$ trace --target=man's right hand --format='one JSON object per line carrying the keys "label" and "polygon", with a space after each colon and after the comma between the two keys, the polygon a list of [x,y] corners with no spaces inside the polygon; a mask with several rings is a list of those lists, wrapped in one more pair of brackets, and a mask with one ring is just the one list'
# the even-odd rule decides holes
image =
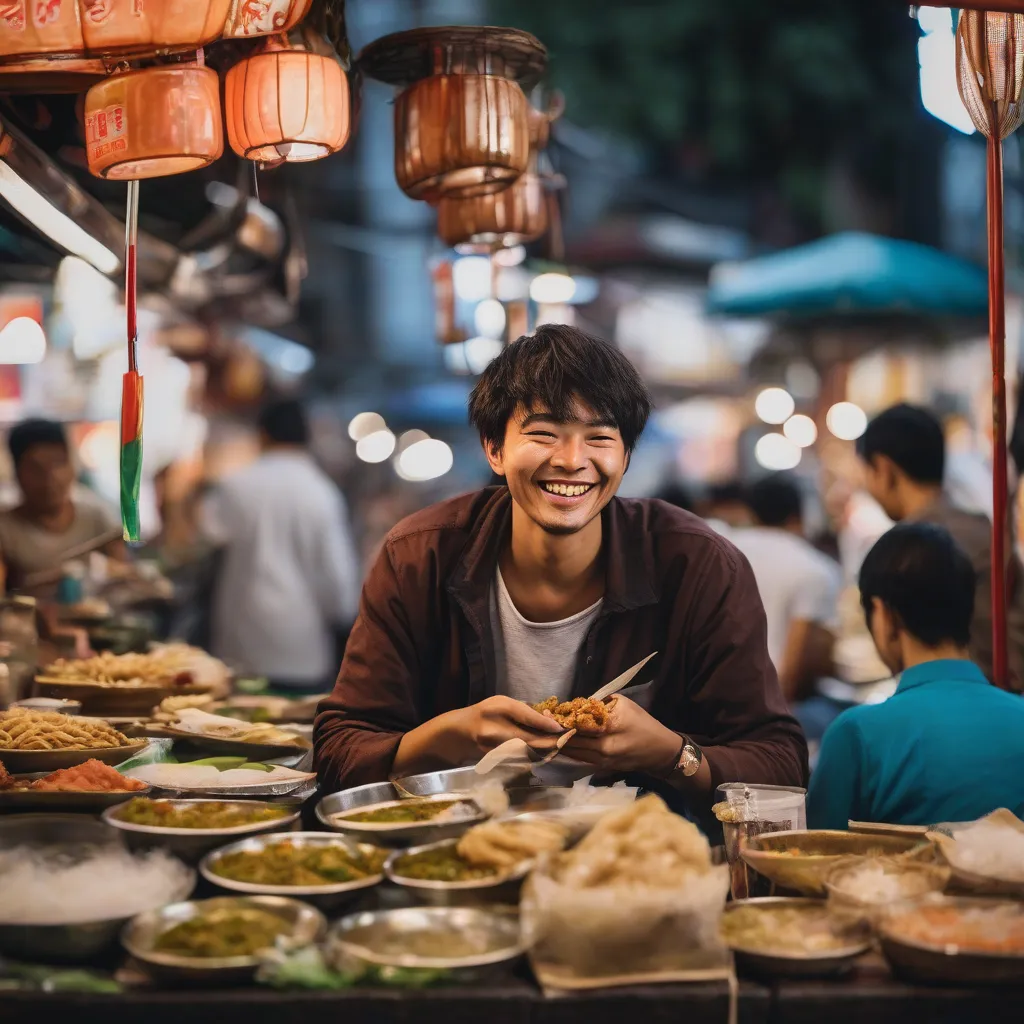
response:
{"label": "man's right hand", "polygon": [[449,726],[465,745],[467,759],[477,757],[511,739],[521,739],[535,749],[546,753],[554,748],[554,739],[564,731],[556,721],[534,710],[530,705],[507,696],[496,695],[465,708],[450,712],[451,719]]}

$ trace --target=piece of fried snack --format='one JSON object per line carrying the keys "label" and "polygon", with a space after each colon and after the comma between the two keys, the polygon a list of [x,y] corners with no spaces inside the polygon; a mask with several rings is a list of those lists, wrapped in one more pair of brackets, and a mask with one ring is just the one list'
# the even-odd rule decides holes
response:
{"label": "piece of fried snack", "polygon": [[608,725],[610,714],[609,706],[602,702],[586,698],[577,698],[560,703],[557,697],[553,697],[533,706],[535,710],[555,720],[566,730],[574,729],[584,733],[600,733],[605,731]]}
{"label": "piece of fried snack", "polygon": [[460,839],[457,848],[458,855],[474,866],[492,867],[500,869],[510,869],[524,861],[533,859],[543,853],[561,851],[568,841],[568,831],[557,822],[512,820],[507,822],[489,821],[473,828]]}

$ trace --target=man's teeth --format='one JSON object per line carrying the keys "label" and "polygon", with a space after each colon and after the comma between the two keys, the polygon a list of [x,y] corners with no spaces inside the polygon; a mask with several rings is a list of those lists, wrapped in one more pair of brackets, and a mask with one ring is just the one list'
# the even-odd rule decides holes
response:
{"label": "man's teeth", "polygon": [[593,485],[588,484],[574,485],[570,485],[547,483],[543,483],[542,487],[550,493],[557,494],[563,496],[580,496],[590,490]]}

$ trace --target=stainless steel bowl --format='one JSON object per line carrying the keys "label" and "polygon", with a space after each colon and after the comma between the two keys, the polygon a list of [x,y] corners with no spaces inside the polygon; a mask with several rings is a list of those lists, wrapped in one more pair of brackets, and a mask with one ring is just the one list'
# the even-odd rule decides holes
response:
{"label": "stainless steel bowl", "polygon": [[[737,966],[741,971],[765,977],[796,978],[811,978],[832,976],[849,970],[858,958],[870,949],[870,932],[866,929],[855,929],[850,932],[848,945],[827,951],[802,953],[772,952],[735,945],[726,941],[735,956]],[[726,916],[747,907],[814,907],[825,911],[824,901],[811,898],[763,897],[731,902],[725,909]]]}
{"label": "stainless steel bowl", "polygon": [[319,941],[326,932],[326,920],[318,911],[298,900],[267,896],[223,897],[199,901],[179,902],[140,915],[131,920],[121,934],[122,944],[131,956],[145,964],[151,973],[171,981],[206,984],[231,984],[251,979],[259,965],[259,956],[212,958],[189,957],[157,951],[155,945],[160,936],[174,926],[197,916],[228,910],[256,909],[278,915],[288,922],[290,930],[280,942],[286,946],[297,948]]}
{"label": "stainless steel bowl", "polygon": [[226,855],[241,852],[260,852],[280,842],[289,842],[299,846],[325,846],[342,847],[349,853],[373,853],[378,849],[369,844],[359,844],[342,835],[318,832],[297,832],[249,838],[218,849],[204,858],[200,866],[202,876],[217,887],[237,893],[252,895],[264,895],[301,899],[325,910],[333,910],[352,902],[366,890],[383,882],[383,871],[367,878],[354,881],[315,886],[285,886],[243,882],[220,876],[215,870],[218,861]]}
{"label": "stainless steel bowl", "polygon": [[[124,916],[112,919],[64,924],[40,924],[0,923],[0,952],[24,960],[48,963],[76,963],[90,961],[115,944],[120,930],[130,917]],[[23,846],[40,847],[58,847],[85,855],[91,849],[107,847],[125,848],[120,835],[104,823],[81,814],[32,814],[8,816],[0,820],[0,850]],[[174,899],[187,899],[195,885],[195,873],[191,871]]]}
{"label": "stainless steel bowl", "polygon": [[[137,824],[122,820],[125,804],[121,803],[105,811],[102,816],[105,822],[122,833],[127,846],[134,850],[165,849],[190,864],[196,864],[209,852],[236,838],[284,831],[294,826],[301,814],[301,807],[296,807],[288,815],[275,820],[237,826],[232,828],[210,829],[175,828]],[[179,807],[207,803],[230,804],[248,808],[264,805],[259,802],[235,800],[176,799],[159,801]]]}
{"label": "stainless steel bowl", "polygon": [[484,879],[454,882],[423,880],[408,877],[397,873],[397,864],[401,858],[456,845],[457,840],[446,840],[409,849],[395,851],[385,863],[384,872],[388,880],[408,891],[418,899],[431,905],[444,907],[490,905],[517,905],[522,884],[531,867],[531,862],[525,861],[513,872],[500,874]]}
{"label": "stainless steel bowl", "polygon": [[[345,814],[373,808],[404,803],[395,796],[373,799],[362,792],[350,790],[330,795],[321,800],[316,809],[317,818],[331,831],[342,833],[363,841],[371,841],[380,846],[401,847],[459,837],[474,825],[486,819],[487,815],[478,809],[475,815],[460,820],[439,822],[429,821],[410,823],[388,823],[382,824],[345,821],[341,816]],[[430,797],[415,798],[419,801],[444,802],[453,799],[457,794],[443,794]],[[360,787],[361,791],[374,787]]]}
{"label": "stainless steel bowl", "polygon": [[498,767],[486,775],[477,774],[475,766],[471,766],[411,776],[397,780],[396,787],[406,793],[416,796],[429,796],[447,793],[464,793],[478,787],[489,780],[496,780],[507,786],[512,785],[526,787],[529,783],[530,775],[529,768],[513,767],[506,764]]}
{"label": "stainless steel bowl", "polygon": [[[331,930],[328,954],[335,966],[342,967],[351,960],[387,967],[449,971],[460,980],[477,979],[499,966],[517,959],[525,951],[515,908],[420,907],[361,913],[342,918]],[[461,947],[457,954],[443,952],[453,945]]]}

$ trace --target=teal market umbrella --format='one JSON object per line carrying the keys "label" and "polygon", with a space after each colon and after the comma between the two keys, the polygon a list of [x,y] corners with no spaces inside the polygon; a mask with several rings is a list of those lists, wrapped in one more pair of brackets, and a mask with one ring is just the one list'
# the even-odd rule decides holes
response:
{"label": "teal market umbrella", "polygon": [[985,317],[988,307],[988,285],[985,269],[925,245],[866,233],[845,232],[808,244],[735,264],[720,264],[712,274],[707,300],[708,311],[731,316],[784,316],[792,318],[906,314],[940,317]]}

